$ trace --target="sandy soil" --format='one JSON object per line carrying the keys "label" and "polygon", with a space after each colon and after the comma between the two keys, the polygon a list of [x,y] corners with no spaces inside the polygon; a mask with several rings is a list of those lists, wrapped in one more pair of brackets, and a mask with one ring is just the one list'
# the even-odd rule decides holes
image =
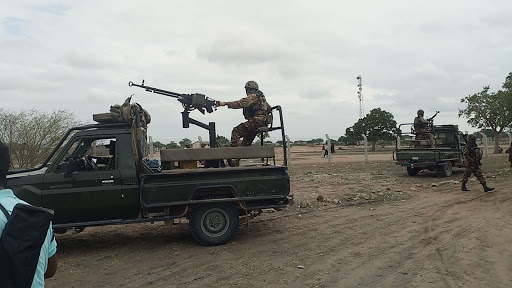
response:
{"label": "sandy soil", "polygon": [[293,147],[291,153],[291,187],[296,203],[282,211],[265,213],[247,223],[243,222],[232,242],[224,246],[204,247],[195,242],[189,232],[187,224],[167,225],[163,223],[87,228],[83,233],[70,232],[57,236],[59,267],[55,277],[47,280],[47,287],[512,287],[512,173],[505,154],[491,155],[483,160],[483,169],[490,185],[497,188],[494,193],[484,193],[481,186],[472,178],[468,184],[469,192],[460,191],[461,169],[455,170],[451,177],[439,178],[433,173],[422,173],[414,177],[409,177],[404,169],[393,164],[391,153],[370,154],[366,165],[364,155],[349,155],[349,150],[338,150],[332,157],[330,167],[317,148]]}

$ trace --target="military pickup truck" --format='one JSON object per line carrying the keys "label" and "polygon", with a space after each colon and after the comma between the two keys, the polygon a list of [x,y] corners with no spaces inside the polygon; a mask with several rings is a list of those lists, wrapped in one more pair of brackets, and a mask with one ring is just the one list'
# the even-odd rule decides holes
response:
{"label": "military pickup truck", "polygon": [[[414,176],[424,169],[437,172],[438,176],[448,177],[452,175],[453,167],[463,167],[463,149],[466,142],[465,135],[459,131],[457,125],[432,125],[430,131],[433,135],[433,144],[428,140],[416,140],[415,133],[412,127],[413,123],[399,124],[399,131],[402,131],[401,138],[409,142],[408,146],[402,147],[400,141],[400,137],[397,137],[396,146],[393,155],[393,159],[397,165],[406,166],[408,175]],[[404,133],[403,131],[408,131],[412,131]]]}
{"label": "military pickup truck", "polygon": [[[81,232],[85,227],[106,225],[164,221],[180,218],[188,219],[192,235],[200,243],[207,246],[225,244],[234,237],[242,217],[254,216],[266,208],[282,209],[290,202],[290,180],[286,165],[276,165],[274,146],[230,147],[161,150],[163,171],[158,173],[146,165],[143,151],[145,130],[135,121],[131,123],[100,123],[71,128],[43,164],[34,168],[9,171],[7,187],[11,188],[17,196],[33,205],[54,209],[53,227],[56,232],[64,232],[69,229]],[[201,169],[196,163],[201,160],[222,161],[229,158],[258,159],[233,168],[220,165]]]}

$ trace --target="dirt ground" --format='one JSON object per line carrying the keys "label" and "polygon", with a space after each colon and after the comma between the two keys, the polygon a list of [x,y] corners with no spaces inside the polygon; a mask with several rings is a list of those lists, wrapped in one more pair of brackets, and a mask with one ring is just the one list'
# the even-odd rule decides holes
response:
{"label": "dirt ground", "polygon": [[161,223],[87,228],[83,233],[68,232],[57,236],[59,267],[55,277],[47,280],[47,287],[512,287],[512,174],[506,154],[490,155],[483,160],[483,170],[490,186],[497,188],[491,193],[485,193],[473,176],[468,184],[469,192],[459,190],[463,169],[455,169],[452,177],[440,178],[430,171],[414,177],[407,176],[406,169],[393,164],[391,152],[371,153],[366,164],[364,155],[338,149],[332,158],[330,167],[318,148],[304,147],[292,147],[290,172],[292,193],[296,203],[281,211],[266,212],[247,223],[243,220],[234,239],[225,246],[203,247],[195,242],[189,232],[187,223],[168,225]]}

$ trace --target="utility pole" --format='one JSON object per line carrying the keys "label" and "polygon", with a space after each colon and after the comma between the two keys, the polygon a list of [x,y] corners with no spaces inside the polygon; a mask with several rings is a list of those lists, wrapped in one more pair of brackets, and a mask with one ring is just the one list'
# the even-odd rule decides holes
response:
{"label": "utility pole", "polygon": [[356,79],[358,80],[358,85],[357,85],[359,89],[358,93],[359,103],[360,104],[359,111],[359,119],[362,119],[364,116],[363,100],[362,87],[362,78],[360,74]]}

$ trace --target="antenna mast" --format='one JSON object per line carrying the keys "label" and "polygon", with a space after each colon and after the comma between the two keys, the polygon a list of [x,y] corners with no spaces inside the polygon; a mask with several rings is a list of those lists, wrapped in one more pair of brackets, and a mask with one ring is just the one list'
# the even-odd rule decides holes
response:
{"label": "antenna mast", "polygon": [[357,85],[359,89],[358,93],[359,103],[360,104],[359,111],[359,119],[362,119],[364,115],[363,101],[362,86],[362,78],[360,74],[356,79],[358,80],[358,85]]}

